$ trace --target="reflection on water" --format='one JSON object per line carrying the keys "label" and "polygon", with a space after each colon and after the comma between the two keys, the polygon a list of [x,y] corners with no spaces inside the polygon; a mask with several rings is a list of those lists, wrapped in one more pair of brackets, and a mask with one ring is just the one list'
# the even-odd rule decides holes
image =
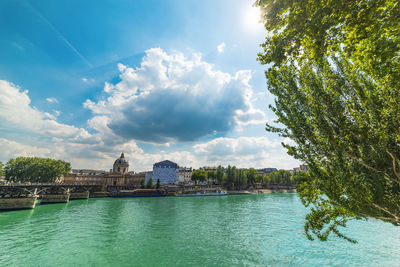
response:
{"label": "reflection on water", "polygon": [[327,242],[309,241],[305,238],[303,230],[304,217],[307,211],[302,205],[296,194],[266,194],[264,195],[244,195],[217,197],[169,198],[96,199],[78,200],[65,204],[39,205],[35,210],[30,210],[0,213],[0,266],[152,266],[156,265],[171,266],[218,266],[249,265],[253,266],[290,265],[314,266],[329,265],[347,265],[392,266],[400,262],[400,231],[394,226],[377,221],[354,221],[345,232],[358,240],[358,245],[334,238]]}

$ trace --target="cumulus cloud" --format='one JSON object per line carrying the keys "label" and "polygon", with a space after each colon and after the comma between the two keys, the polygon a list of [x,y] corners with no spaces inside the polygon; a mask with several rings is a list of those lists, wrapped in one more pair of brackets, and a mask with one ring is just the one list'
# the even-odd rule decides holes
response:
{"label": "cumulus cloud", "polygon": [[0,137],[0,147],[1,155],[2,159],[6,159],[14,157],[23,156],[27,157],[28,156],[34,156],[47,157],[51,154],[51,150],[47,148],[38,147],[38,146],[27,145]]}
{"label": "cumulus cloud", "polygon": [[287,155],[286,151],[282,148],[280,140],[270,140],[266,137],[248,137],[228,138],[220,137],[205,143],[193,145],[193,148],[197,158],[207,165],[235,165],[239,167],[254,167],[258,168],[267,167],[273,167],[290,169],[299,164],[299,162]]}
{"label": "cumulus cloud", "polygon": [[[207,142],[198,144],[180,151],[162,151],[168,147],[160,146],[152,153],[148,153],[138,146],[135,141],[118,135],[109,127],[112,117],[108,115],[97,115],[88,120],[87,125],[94,131],[90,134],[86,129],[60,123],[54,115],[39,110],[32,106],[27,91],[23,91],[18,87],[6,81],[0,81],[0,128],[5,127],[16,132],[29,133],[29,141],[24,138],[20,140],[10,140],[0,136],[0,160],[6,161],[10,158],[20,156],[32,156],[51,157],[71,161],[74,168],[98,168],[107,170],[112,167],[112,163],[121,152],[125,152],[126,156],[130,161],[131,169],[136,171],[151,170],[152,164],[158,161],[169,159],[176,162],[181,166],[199,167],[205,165],[236,165],[240,167],[268,167],[289,168],[295,166],[298,162],[290,158],[280,147],[280,142],[262,137],[217,138]],[[99,106],[100,110],[108,106],[104,105],[103,107]],[[252,112],[250,107],[247,112]],[[242,113],[236,116],[244,116]]]}
{"label": "cumulus cloud", "polygon": [[55,116],[49,113],[40,111],[30,105],[31,100],[29,98],[27,90],[22,91],[16,86],[8,81],[0,80],[0,124],[28,131],[59,138],[78,138],[80,137],[85,138],[91,136],[85,129],[63,124],[57,122]]}
{"label": "cumulus cloud", "polygon": [[[180,141],[192,141],[201,137],[219,134],[251,124],[265,123],[266,119],[264,112],[253,107],[253,91],[249,83],[252,75],[251,71],[241,70],[231,74],[216,70],[214,66],[202,60],[200,54],[195,54],[189,59],[179,53],[169,54],[158,48],[147,50],[140,65],[136,69],[119,63],[120,82],[114,84],[106,82],[103,89],[106,97],[97,101],[86,100],[84,107],[90,109],[94,115],[87,121],[87,127],[78,127],[62,123],[58,119],[60,111],[43,112],[32,105],[28,92],[7,81],[0,81],[0,152],[0,160],[5,161],[12,157],[21,156],[38,156],[58,158],[72,162],[73,168],[94,168],[109,169],[122,151],[130,161],[131,169],[137,171],[150,170],[155,162],[167,159],[177,162],[181,166],[199,167],[205,165],[235,165],[241,167],[268,167],[289,168],[297,165],[297,161],[290,158],[280,146],[280,142],[261,137],[216,138],[205,143],[180,145],[181,151],[173,151],[174,143]],[[137,145],[136,139],[159,145],[152,147],[152,152],[145,151]],[[49,103],[57,103],[55,98],[48,98]],[[29,141],[26,137],[29,132]]]}
{"label": "cumulus cloud", "polygon": [[163,143],[181,141],[192,141],[207,135],[226,132],[239,124],[251,121],[250,117],[263,111],[254,110],[250,101],[253,91],[249,83],[251,72],[246,70],[241,70],[232,75],[217,70],[210,64],[202,60],[200,55],[196,54],[192,59],[186,59],[182,53],[168,54],[159,48],[148,49],[139,67],[131,68],[122,64],[118,64],[121,81],[116,84],[105,83],[104,91],[108,94],[107,99],[102,99],[97,102],[87,100],[83,105],[92,111],[95,116],[105,116],[109,118],[108,127],[118,136],[156,143]]}
{"label": "cumulus cloud", "polygon": [[82,81],[86,83],[87,81],[88,83],[88,79],[84,77],[83,76]]}
{"label": "cumulus cloud", "polygon": [[219,53],[223,53],[226,46],[227,45],[223,42],[217,46],[217,49]]}
{"label": "cumulus cloud", "polygon": [[78,164],[79,167],[97,166],[103,166],[122,151],[134,154],[138,154],[143,153],[134,140],[128,140],[114,134],[107,126],[107,119],[100,116],[95,117],[88,121],[88,125],[95,130],[95,133],[90,133],[85,129],[61,123],[57,121],[57,117],[60,112],[55,110],[53,114],[41,111],[31,105],[31,101],[27,90],[22,90],[15,85],[7,81],[0,80],[0,129],[5,129],[9,132],[18,133],[23,136],[29,133],[30,141],[33,145],[24,142],[6,139],[0,135],[0,160],[5,161],[12,157],[21,156],[49,156],[68,160]]}
{"label": "cumulus cloud", "polygon": [[46,98],[46,101],[50,103],[59,103],[57,99],[53,97],[49,97],[51,98]]}

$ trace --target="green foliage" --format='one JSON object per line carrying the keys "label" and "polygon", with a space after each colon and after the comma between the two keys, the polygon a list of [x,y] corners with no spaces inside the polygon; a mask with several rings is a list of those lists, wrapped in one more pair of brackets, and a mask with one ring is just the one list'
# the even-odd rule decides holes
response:
{"label": "green foliage", "polygon": [[217,168],[216,175],[216,179],[218,184],[222,184],[223,183],[225,179],[225,174],[224,169],[220,164]]}
{"label": "green foliage", "polygon": [[264,179],[264,176],[261,174],[257,174],[255,177],[256,184],[257,183],[262,183]]}
{"label": "green foliage", "polygon": [[258,173],[254,168],[250,168],[249,170],[245,172],[245,173],[248,183],[252,184],[256,183],[256,178],[258,174]]}
{"label": "green foliage", "polygon": [[159,189],[160,187],[160,179],[157,179],[156,188]]}
{"label": "green foliage", "polygon": [[239,189],[242,189],[246,187],[247,185],[247,178],[245,174],[245,171],[241,169],[236,169],[235,178],[234,182],[237,187],[239,187]]}
{"label": "green foliage", "polygon": [[291,171],[283,170],[278,170],[278,171],[270,173],[267,177],[267,181],[271,183],[288,184],[292,183],[293,181],[292,174],[289,172]]}
{"label": "green foliage", "polygon": [[216,178],[216,172],[212,170],[208,171],[207,172],[207,179],[210,181],[214,181]]}
{"label": "green foliage", "polygon": [[143,188],[141,189],[145,188],[145,180],[142,179],[140,183],[140,188]]}
{"label": "green foliage", "polygon": [[393,0],[338,0],[334,1],[272,0],[259,0],[255,3],[264,11],[265,26],[269,33],[263,46],[264,52],[259,54],[259,61],[269,66],[266,72],[269,91],[276,96],[275,103],[271,108],[277,117],[277,126],[267,125],[267,130],[278,133],[295,141],[295,145],[284,144],[289,154],[307,164],[310,172],[295,174],[298,181],[297,189],[304,204],[311,207],[311,212],[306,218],[305,228],[307,236],[312,240],[314,236],[325,241],[331,232],[349,240],[338,231],[339,227],[345,226],[348,219],[373,217],[400,226],[400,26],[400,4]]}
{"label": "green foliage", "polygon": [[0,161],[0,177],[5,176],[4,168],[4,164]]}
{"label": "green foliage", "polygon": [[153,180],[154,179],[150,178],[147,183],[146,186],[146,188],[151,189],[153,186]]}
{"label": "green foliage", "polygon": [[191,177],[191,180],[197,182],[195,183],[199,182],[203,182],[206,181],[207,177],[207,175],[206,171],[202,170],[194,170]]}
{"label": "green foliage", "polygon": [[30,157],[18,157],[15,159],[10,159],[4,168],[5,172],[6,181],[19,182],[46,183],[50,183],[55,182],[57,178],[61,177],[63,175],[67,175],[71,171],[71,167],[70,163],[60,160],[56,160],[48,158]]}
{"label": "green foliage", "polygon": [[231,167],[229,164],[226,170],[226,184],[230,186],[231,185],[233,185],[235,181],[235,177],[236,167]]}

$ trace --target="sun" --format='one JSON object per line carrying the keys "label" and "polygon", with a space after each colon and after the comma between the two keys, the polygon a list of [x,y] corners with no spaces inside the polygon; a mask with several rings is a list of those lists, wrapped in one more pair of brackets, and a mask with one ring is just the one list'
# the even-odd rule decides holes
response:
{"label": "sun", "polygon": [[261,22],[261,16],[260,9],[256,7],[252,6],[248,6],[244,8],[243,17],[243,24],[244,28],[248,31],[256,31],[263,28],[263,26]]}

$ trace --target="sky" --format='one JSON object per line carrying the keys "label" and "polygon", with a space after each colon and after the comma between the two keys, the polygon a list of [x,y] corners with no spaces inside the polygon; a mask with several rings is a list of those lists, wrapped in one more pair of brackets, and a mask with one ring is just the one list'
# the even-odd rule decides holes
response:
{"label": "sky", "polygon": [[258,9],[252,6],[253,0],[185,1],[176,0],[154,1],[103,0],[99,1],[65,0],[54,1],[2,0],[0,4],[0,161],[6,162],[18,156],[50,157],[71,162],[73,168],[101,169],[109,170],[122,151],[130,163],[130,171],[150,171],[155,162],[168,159],[182,166],[197,168],[201,166],[233,165],[243,167],[291,169],[301,163],[287,155],[281,143],[290,141],[265,131],[265,123],[274,121],[275,117],[267,106],[275,101],[267,89],[263,66],[257,62],[257,53],[261,51],[260,45],[267,34],[259,20]]}

